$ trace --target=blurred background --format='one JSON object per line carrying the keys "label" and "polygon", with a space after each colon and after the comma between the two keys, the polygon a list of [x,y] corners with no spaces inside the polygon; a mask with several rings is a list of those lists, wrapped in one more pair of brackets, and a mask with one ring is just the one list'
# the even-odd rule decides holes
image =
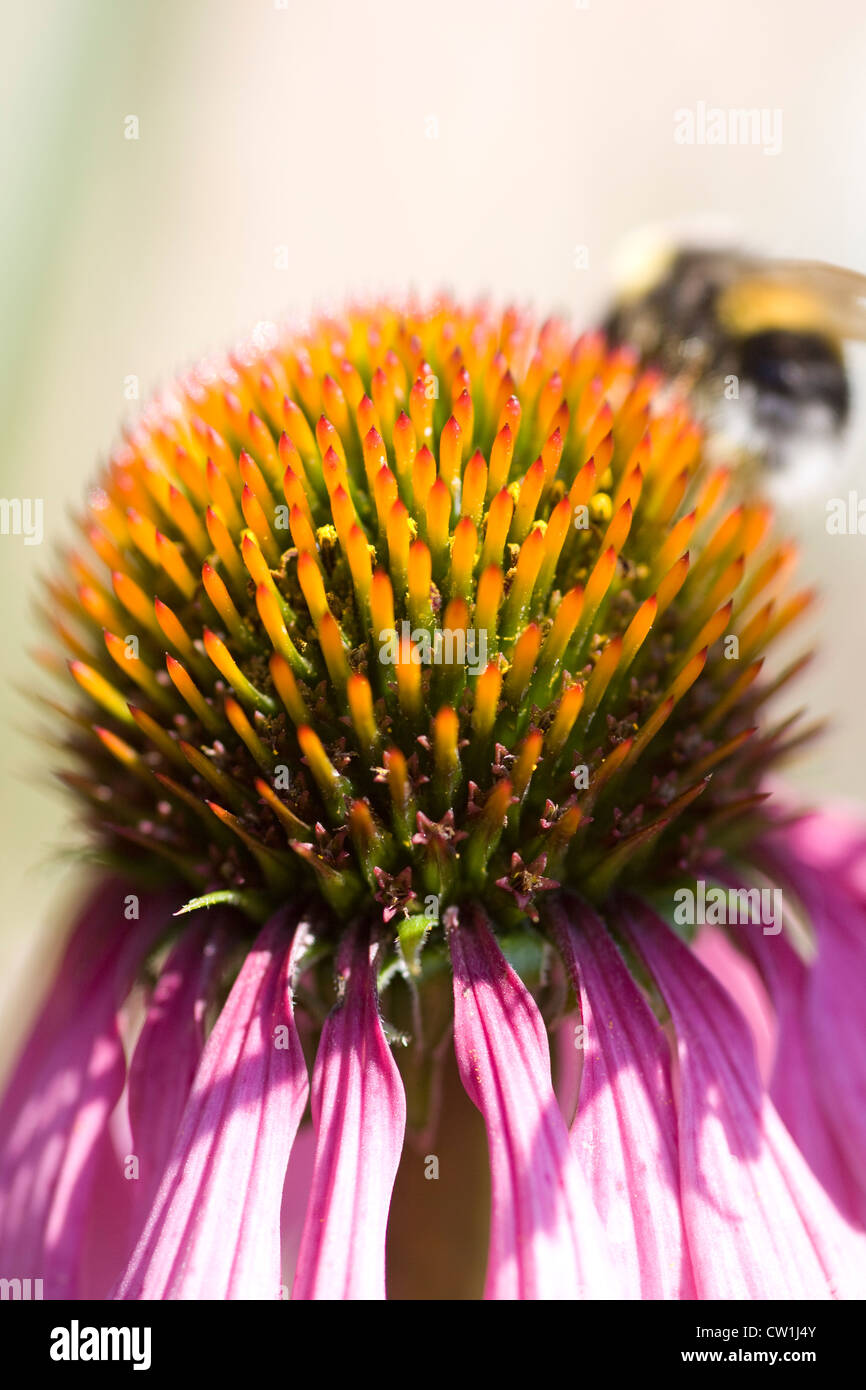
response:
{"label": "blurred background", "polygon": [[[76,893],[76,873],[65,855],[69,811],[52,778],[51,753],[24,737],[36,719],[32,696],[40,681],[25,653],[38,640],[33,611],[38,579],[132,404],[123,393],[135,376],[143,399],[174,370],[269,320],[365,291],[447,288],[520,300],[588,322],[605,302],[612,248],[635,225],[720,218],[749,243],[776,254],[824,259],[865,270],[866,16],[861,0],[725,0],[439,0],[183,0],[3,0],[3,66],[0,387],[4,428],[0,496],[44,498],[45,543],[27,547],[20,536],[0,536],[2,776],[0,1006],[21,990]],[[866,769],[863,723],[865,537],[826,535],[825,498],[865,483],[866,411],[857,406],[847,460],[817,499],[791,507],[788,523],[803,539],[802,574],[822,580],[826,599],[814,624],[823,654],[795,690],[800,702],[835,720],[825,741],[790,772],[809,796],[858,797]],[[780,111],[782,147],[680,145],[674,141],[675,111],[700,104]],[[1,1044],[5,1054],[29,1012],[16,1002]]]}

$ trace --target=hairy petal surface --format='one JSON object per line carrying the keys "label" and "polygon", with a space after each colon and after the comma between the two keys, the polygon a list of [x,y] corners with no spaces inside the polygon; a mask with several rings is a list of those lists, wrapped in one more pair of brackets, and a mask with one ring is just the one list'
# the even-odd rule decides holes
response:
{"label": "hairy petal surface", "polygon": [[569,1144],[567,1128],[553,1093],[547,1033],[534,999],[506,961],[481,911],[450,912],[448,932],[454,971],[455,1049],[463,1086],[485,1120],[490,1156],[492,1188],[491,1234],[485,1297],[489,1299],[546,1299],[617,1296],[620,1291],[598,1214]]}
{"label": "hairy petal surface", "polygon": [[679,1069],[679,1146],[683,1213],[698,1295],[705,1298],[822,1298],[858,1295],[864,1264],[864,1244],[838,1212],[809,1169],[760,1084],[748,1025],[724,989],[665,924],[644,905],[628,898],[622,915],[670,1010],[676,1034]]}
{"label": "hairy petal surface", "polygon": [[289,913],[281,911],[265,926],[248,955],[204,1049],[167,1167],[142,1236],[116,1293],[124,1299],[278,1299],[280,1295],[280,1253],[279,1224],[283,1185],[294,1137],[307,1101],[308,1078],[292,1011],[291,986],[295,966],[309,935],[303,920],[289,938]]}
{"label": "hairy petal surface", "polygon": [[358,929],[348,938],[337,964],[343,996],[324,1024],[314,1069],[311,1104],[316,1140],[314,1170],[292,1292],[292,1299],[385,1299],[385,1245],[389,1207],[405,1133],[406,1103],[402,1080],[385,1037],[378,1011],[375,970],[376,952],[365,931]]}
{"label": "hairy petal surface", "polygon": [[597,1209],[602,1220],[625,1295],[636,1299],[693,1298],[695,1293],[680,1209],[676,1119],[671,1083],[669,1047],[663,1033],[603,923],[586,904],[571,896],[550,910],[562,954],[582,1008],[584,1064],[577,1113],[570,1133],[572,1148],[586,1176]]}

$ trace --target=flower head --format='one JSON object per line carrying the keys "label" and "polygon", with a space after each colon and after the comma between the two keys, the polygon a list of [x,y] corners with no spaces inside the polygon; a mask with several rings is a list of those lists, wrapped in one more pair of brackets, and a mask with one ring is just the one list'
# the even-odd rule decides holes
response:
{"label": "flower head", "polygon": [[[294,1297],[383,1294],[386,1224],[406,1126],[429,1133],[443,1024],[452,1015],[457,1071],[487,1125],[492,1191],[489,1296],[674,1296],[838,1292],[862,1200],[849,1173],[835,1208],[776,1114],[754,1067],[752,1032],[727,993],[690,948],[695,930],[674,931],[650,908],[702,873],[720,882],[756,859],[771,873],[777,825],[762,790],[767,771],[799,736],[764,723],[764,703],[799,667],[762,679],[765,649],[809,604],[808,593],[784,594],[793,549],[773,539],[767,505],[739,492],[736,470],[710,464],[699,425],[658,375],[593,333],[574,339],[563,324],[440,300],[428,307],[374,306],[251,343],[189,372],[147,409],[112,456],[80,522],[87,546],[68,556],[50,591],[80,699],[65,702],[73,767],[65,776],[85,812],[91,841],[114,873],[79,929],[99,936],[91,1015],[68,1014],[87,1070],[95,1026],[110,1034],[114,1071],[91,1142],[58,1148],[49,1193],[31,1191],[28,1221],[6,1217],[42,1250],[67,1251],[61,1287],[78,1288],[88,1203],[107,1118],[122,1091],[141,1173],[118,1288],[121,1296],[278,1296],[281,1207],[300,1206]],[[580,1102],[570,1131],[551,1082],[549,1040],[573,1007],[580,1011]],[[158,979],[125,1082],[116,1011],[137,966]],[[775,958],[752,920],[727,936],[764,974],[809,972],[786,938]],[[118,937],[105,920],[141,884],[146,907],[124,940],[124,988],[117,990]],[[312,1065],[312,1172],[297,1185],[291,1148],[308,1106],[307,1053]],[[22,1071],[21,1087],[58,1064],[48,1039]],[[20,1118],[3,1175],[21,1181]],[[659,1020],[668,1019],[678,1038],[673,1059]],[[69,1130],[47,1101],[42,1124]],[[75,1180],[77,1206],[57,1198]]]}
{"label": "flower head", "polygon": [[757,783],[784,740],[759,728],[763,651],[809,600],[777,596],[791,549],[764,545],[771,519],[765,504],[733,497],[731,469],[706,464],[699,428],[682,402],[662,401],[659,378],[590,334],[573,342],[560,324],[462,310],[447,301],[403,316],[382,308],[315,323],[307,333],[260,352],[249,346],[191,373],[149,408],[113,455],[83,521],[89,549],[71,556],[55,589],[73,676],[87,698],[73,708],[76,787],[106,854],[149,865],[160,856],[203,894],[220,892],[258,915],[301,893],[346,916],[398,896],[400,918],[421,914],[431,892],[442,910],[469,894],[515,925],[558,878],[599,894],[630,865],[682,867],[714,837],[713,827],[754,812]]}

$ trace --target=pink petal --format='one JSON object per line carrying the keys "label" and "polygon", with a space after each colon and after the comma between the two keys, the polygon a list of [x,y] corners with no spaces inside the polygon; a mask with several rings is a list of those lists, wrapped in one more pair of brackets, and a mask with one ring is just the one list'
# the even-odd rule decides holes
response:
{"label": "pink petal", "polygon": [[[806,862],[807,847],[798,840],[792,843],[785,837],[773,837],[772,865],[784,881],[790,884],[810,915],[818,951],[803,986],[804,1011],[799,1023],[826,1123],[855,1186],[857,1209],[862,1213],[866,1184],[866,1036],[862,1022],[866,1014],[866,903],[840,865],[831,870],[817,870]],[[858,862],[858,856],[845,852],[845,866],[848,871]],[[827,844],[820,842],[818,854],[828,853]],[[838,836],[830,835],[831,846],[838,847]]]}
{"label": "pink petal", "polygon": [[550,908],[561,950],[580,1002],[585,1032],[583,1078],[570,1144],[586,1175],[626,1297],[650,1299],[695,1297],[680,1208],[676,1121],[670,1078],[670,1051],[661,1029],[604,926],[592,910],[576,898],[567,897],[562,908]]}
{"label": "pink petal", "polygon": [[552,1089],[548,1038],[538,1008],[518,976],[506,962],[481,911],[450,912],[449,940],[454,971],[455,1049],[463,1086],[485,1120],[490,1154],[492,1189],[491,1235],[485,1295],[486,1299],[616,1297],[619,1290],[601,1225],[580,1170],[569,1149],[568,1133]]}
{"label": "pink petal", "polygon": [[567,1125],[572,1121],[576,1113],[581,1084],[584,1059],[583,1051],[576,1044],[582,1022],[580,1012],[576,1010],[563,1018],[556,1026],[552,1037],[553,1045],[553,1062],[552,1066],[554,1091],[559,1106]]}
{"label": "pink petal", "polygon": [[204,1016],[215,989],[225,947],[225,932],[220,921],[213,927],[210,915],[202,915],[201,919],[186,928],[163,967],[148,1008],[147,1014],[129,1067],[128,1104],[134,1154],[138,1160],[137,1203],[143,1224],[163,1175],[204,1047]]}
{"label": "pink petal", "polygon": [[376,954],[362,931],[351,934],[337,964],[344,995],[325,1022],[315,1062],[311,1101],[317,1144],[312,1184],[292,1292],[292,1299],[383,1299],[385,1295],[385,1245],[389,1205],[402,1149],[406,1115],[405,1092],[379,1018],[374,963]]}
{"label": "pink petal", "polygon": [[[123,1090],[125,1061],[116,1015],[141,960],[166,924],[178,899],[159,894],[141,898],[140,919],[130,922],[123,915],[125,889],[111,880],[95,898],[75,929],[57,981],[57,1018],[48,1010],[37,1023],[13,1077],[4,1112],[6,1126],[0,1173],[0,1257],[6,1268],[35,1270],[33,1277],[43,1277],[46,1296],[76,1298],[92,1192],[101,1163],[109,1118]],[[93,955],[87,952],[88,935]]]}
{"label": "pink petal", "polygon": [[[802,1023],[814,1066],[819,1076],[824,1112],[862,1195],[866,1190],[866,1039],[863,1034],[866,1015],[866,943],[840,928],[840,922],[831,915],[819,928],[818,955],[809,976],[806,992],[806,1013]],[[866,931],[866,921],[861,913],[861,930]]]}
{"label": "pink petal", "polygon": [[312,1124],[304,1123],[295,1138],[285,1180],[280,1218],[282,1285],[283,1297],[288,1298],[295,1276],[299,1251],[313,1177],[316,1148],[316,1135]]}
{"label": "pink petal", "polygon": [[832,1117],[824,1110],[822,1102],[823,1083],[820,1070],[815,1065],[807,1034],[809,970],[784,936],[766,937],[760,932],[748,934],[748,943],[762,969],[775,1004],[778,1017],[778,1054],[770,1085],[770,1095],[781,1117],[816,1176],[844,1214],[862,1225],[866,1220],[866,1193],[858,1188],[832,1130]]}
{"label": "pink petal", "polygon": [[116,1294],[124,1299],[279,1299],[280,1290],[279,1218],[283,1184],[294,1136],[305,1107],[308,1090],[307,1074],[292,1012],[291,983],[295,965],[308,937],[307,924],[300,922],[290,946],[287,911],[270,920],[249,952],[204,1050],[166,1170],[141,1239]]}
{"label": "pink petal", "polygon": [[37,1014],[30,1034],[8,1079],[0,1108],[0,1135],[8,1135],[16,1114],[32,1095],[35,1076],[64,1031],[80,1011],[82,999],[93,990],[108,961],[125,941],[130,924],[124,920],[122,910],[127,887],[115,879],[101,881],[86,901],[69,933],[65,949],[47,998]]}
{"label": "pink petal", "polygon": [[[136,1229],[134,1210],[134,1183],[127,1180],[123,1170],[123,1156],[132,1152],[127,1125],[122,1123],[124,1106],[122,1100],[110,1117],[109,1124],[100,1139],[98,1158],[94,1161],[95,1173],[88,1209],[83,1222],[84,1229],[78,1265],[77,1296],[83,1299],[104,1299],[108,1297],[127,1261]],[[115,1130],[127,1130],[118,1140]]]}
{"label": "pink petal", "polygon": [[[776,1109],[816,1176],[842,1213],[856,1225],[866,1225],[866,1190],[859,1188],[833,1132],[835,1116],[825,1108],[822,1059],[814,1055],[805,1021],[808,1016],[808,1000],[811,970],[793,947],[786,933],[767,935],[749,922],[732,928],[743,951],[755,961],[769,990],[776,1016],[775,1063],[768,1078],[770,1096]],[[714,972],[742,1007],[735,980],[719,970],[717,961]],[[741,889],[748,886],[727,870],[718,876],[726,886]],[[765,845],[762,851],[777,879],[780,867],[777,855]],[[771,835],[777,851],[786,841],[785,833]],[[803,866],[811,888],[818,885],[813,873]],[[793,868],[799,874],[802,865],[798,854]],[[840,846],[836,835],[830,837],[834,850]],[[785,909],[785,922],[790,926],[789,907]],[[725,942],[728,953],[735,951],[730,942]],[[704,952],[704,963],[714,967]]]}
{"label": "pink petal", "polygon": [[866,828],[860,807],[856,812],[840,804],[824,806],[818,811],[801,816],[770,835],[769,840],[792,858],[795,863],[820,871],[822,883],[831,875],[854,896],[859,894],[861,901],[866,899]]}
{"label": "pink petal", "polygon": [[682,1205],[698,1295],[705,1298],[812,1298],[861,1295],[866,1246],[837,1211],[812,1174],[761,1087],[748,1026],[726,992],[666,925],[642,904],[629,899],[623,914],[670,1010],[677,1036],[679,1071],[679,1143]]}
{"label": "pink petal", "polygon": [[754,1045],[759,1074],[763,1083],[767,1085],[773,1070],[777,1052],[777,1018],[766,988],[752,962],[732,943],[718,927],[705,925],[700,930],[692,946],[693,953],[712,973],[736,1002],[750,1028]]}

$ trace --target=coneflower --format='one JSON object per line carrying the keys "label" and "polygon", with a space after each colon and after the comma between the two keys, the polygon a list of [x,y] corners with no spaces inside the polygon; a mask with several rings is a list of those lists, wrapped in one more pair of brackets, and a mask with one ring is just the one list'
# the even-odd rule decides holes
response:
{"label": "coneflower", "polygon": [[[53,628],[69,659],[64,696],[51,709],[67,722],[68,782],[103,869],[5,1096],[0,1184],[0,1275],[43,1278],[47,1297],[376,1298],[386,1295],[386,1235],[397,1266],[434,1257],[459,1288],[473,1256],[459,1230],[432,1232],[418,1200],[389,1208],[401,1155],[420,1172],[466,1109],[448,1082],[449,1052],[487,1130],[490,1189],[486,1297],[824,1297],[863,1294],[865,1189],[863,993],[866,834],[769,809],[766,776],[802,736],[789,722],[767,723],[766,704],[803,664],[763,675],[766,649],[808,606],[810,594],[784,592],[793,556],[762,500],[738,495],[737,471],[710,464],[698,424],[661,378],[598,336],[440,299],[428,306],[362,308],[192,369],[148,407],[111,458],[80,522],[84,542],[50,585]],[[754,1044],[769,1014],[777,1037],[773,1075],[759,1074]],[[785,911],[770,925],[755,904],[781,886]],[[717,912],[677,912],[690,893]],[[707,947],[700,919],[726,925]],[[563,1084],[551,1079],[551,1036]]]}

